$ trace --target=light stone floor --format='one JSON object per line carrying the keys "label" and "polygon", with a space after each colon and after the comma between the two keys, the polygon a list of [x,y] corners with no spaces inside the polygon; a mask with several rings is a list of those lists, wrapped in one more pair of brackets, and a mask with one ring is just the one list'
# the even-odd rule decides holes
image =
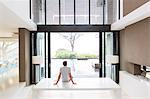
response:
{"label": "light stone floor", "polygon": [[19,76],[18,72],[19,74],[18,70],[19,72],[18,68],[14,68],[2,74],[0,74],[0,93],[6,90],[12,86],[18,85],[19,83]]}
{"label": "light stone floor", "polygon": [[[70,82],[71,83],[62,83],[61,81],[57,84],[59,85],[53,85],[54,81],[55,80],[50,79],[46,78],[48,79],[42,79],[37,85],[33,86],[33,91],[31,91],[36,93],[37,94],[33,94],[33,99],[67,99],[84,99],[82,98],[91,99],[121,99],[119,98],[118,98],[120,95],[121,94],[122,99],[131,99],[124,93],[120,92],[121,90],[120,86],[113,81],[109,78],[75,78],[74,81],[78,84],[74,85]],[[119,91],[119,94],[117,93],[114,94],[115,91]],[[117,95],[117,97],[113,97],[115,96],[113,95]]]}
{"label": "light stone floor", "polygon": [[[49,90],[41,91],[37,96],[33,96],[32,93],[33,90],[32,89],[33,86],[27,87],[22,87],[22,84],[21,86],[15,87],[12,88],[2,93],[0,93],[0,99],[85,99],[83,98],[88,99],[113,99],[112,96],[111,92],[107,91],[101,91],[96,90],[94,91],[90,90],[78,91],[80,90],[76,91],[78,90],[70,91],[66,91],[60,90],[62,91],[54,90]],[[122,93],[122,99],[132,99],[124,93]]]}
{"label": "light stone floor", "polygon": [[[111,92],[107,91],[100,91],[96,90],[96,91],[89,90],[86,90],[82,91],[44,91],[40,92],[38,96],[35,98],[31,98],[34,99],[85,99],[83,98],[88,99],[114,99],[112,96]],[[131,98],[126,95],[127,94],[122,93],[122,98],[120,99],[129,99]]]}
{"label": "light stone floor", "polygon": [[[30,86],[26,87],[25,88],[25,83],[22,83],[18,84],[6,89],[5,91],[0,92],[0,99],[85,99],[83,98],[88,99],[113,99],[113,97],[112,92],[111,92],[108,90],[43,90],[39,91],[39,93],[35,95],[33,94],[35,85]],[[121,92],[122,99],[132,99],[129,97],[123,92]]]}

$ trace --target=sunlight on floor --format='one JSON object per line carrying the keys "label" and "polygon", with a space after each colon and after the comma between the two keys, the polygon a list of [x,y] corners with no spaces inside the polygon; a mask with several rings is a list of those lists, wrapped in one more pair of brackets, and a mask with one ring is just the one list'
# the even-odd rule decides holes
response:
{"label": "sunlight on floor", "polygon": [[3,91],[7,90],[7,88],[9,88],[17,84],[19,84],[19,77],[18,70],[19,72],[18,68],[13,68],[15,69],[12,69],[9,71],[2,74],[0,74],[0,92]]}
{"label": "sunlight on floor", "polygon": [[[34,95],[35,98],[29,98],[32,99],[50,99],[48,98],[53,99],[84,99],[82,98],[89,99],[114,99],[112,93],[109,91],[103,91],[105,90],[101,91],[99,90],[93,91],[89,90],[79,91],[80,90],[76,91],[54,91],[46,90],[48,91],[43,91],[39,92],[38,96],[35,97]],[[122,98],[120,99],[132,99],[124,93],[122,93]]]}
{"label": "sunlight on floor", "polygon": [[[62,91],[58,90],[47,90],[41,91],[37,94],[39,95],[34,96],[32,88],[34,85],[28,87],[24,87],[24,84],[23,83],[19,85],[6,90],[5,91],[0,93],[0,99],[82,99],[86,98],[87,99],[113,99],[112,94],[110,91],[106,91],[94,90],[96,91],[89,90],[79,91],[81,90],[76,91],[78,90],[71,91],[61,90]],[[128,95],[123,92],[122,93],[122,99],[131,99]]]}

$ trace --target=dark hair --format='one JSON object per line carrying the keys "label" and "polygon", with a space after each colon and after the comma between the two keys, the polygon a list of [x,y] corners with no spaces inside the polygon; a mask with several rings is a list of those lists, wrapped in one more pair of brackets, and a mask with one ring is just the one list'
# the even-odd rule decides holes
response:
{"label": "dark hair", "polygon": [[63,64],[65,66],[67,66],[67,61],[64,61]]}
{"label": "dark hair", "polygon": [[146,66],[143,66],[143,70],[146,71]]}

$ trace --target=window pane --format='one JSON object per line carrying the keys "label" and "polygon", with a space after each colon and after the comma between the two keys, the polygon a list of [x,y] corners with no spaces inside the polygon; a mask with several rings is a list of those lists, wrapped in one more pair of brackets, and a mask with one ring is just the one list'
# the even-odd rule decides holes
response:
{"label": "window pane", "polygon": [[32,1],[32,5],[31,9],[32,11],[31,12],[31,16],[34,22],[38,24],[44,24],[45,22],[45,0],[30,0]]}
{"label": "window pane", "polygon": [[91,15],[90,16],[91,20],[91,24],[103,24],[103,0],[91,0],[91,5],[90,3],[91,9]]}
{"label": "window pane", "polygon": [[47,17],[46,15],[47,19],[47,24],[59,24],[59,0],[47,0]]}
{"label": "window pane", "polygon": [[118,17],[118,0],[106,0],[105,9],[105,23],[107,24],[111,24],[116,21],[117,21]]}
{"label": "window pane", "polygon": [[110,62],[109,64],[110,56],[114,55],[113,54],[113,33],[111,32],[106,32],[105,35],[105,47],[106,45],[105,50],[105,62],[106,68],[105,66],[106,73],[106,77],[109,77],[113,79],[114,77],[115,76],[111,74],[113,74],[112,68],[112,64]]}
{"label": "window pane", "polygon": [[74,0],[61,0],[61,24],[74,24]]}
{"label": "window pane", "polygon": [[[41,33],[37,33],[37,40],[36,43],[37,43],[37,55],[38,55],[42,57],[42,60],[43,60],[42,63],[40,64],[40,67],[38,71],[40,71],[40,72],[37,72],[37,70],[36,71],[37,74],[36,77],[40,78],[39,80],[45,78],[45,69],[46,67],[45,67],[45,61],[44,60],[45,59],[45,36],[44,35],[45,35],[42,31]],[[39,73],[39,74],[38,74]]]}
{"label": "window pane", "polygon": [[19,83],[19,52],[18,54],[19,50],[19,47],[18,34],[15,34],[15,36],[9,37],[3,37],[1,34],[0,43],[0,85],[1,91],[9,86],[9,87],[14,85],[18,83]]}
{"label": "window pane", "polygon": [[76,24],[89,24],[89,0],[76,0]]}
{"label": "window pane", "polygon": [[[52,79],[57,77],[60,69],[62,65],[61,65],[64,60],[67,61],[68,65],[67,66],[71,68],[71,72],[73,76],[73,77],[77,78],[82,77],[99,77],[99,39],[99,33],[95,32],[57,32],[58,33],[51,32],[51,57],[51,74]],[[70,39],[70,40],[76,42],[72,45],[74,45],[74,47],[70,45],[72,43],[68,41],[67,38],[71,38]],[[76,39],[71,39],[74,38]],[[64,38],[65,36],[66,38]]]}

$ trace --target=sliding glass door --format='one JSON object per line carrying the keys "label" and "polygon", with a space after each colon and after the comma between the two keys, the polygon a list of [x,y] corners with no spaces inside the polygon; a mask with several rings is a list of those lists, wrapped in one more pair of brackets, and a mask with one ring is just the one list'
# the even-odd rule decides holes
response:
{"label": "sliding glass door", "polygon": [[99,56],[100,49],[99,48],[99,32],[61,32],[51,32],[51,39],[50,37],[51,43],[51,47],[50,45],[51,51],[51,78],[56,78],[58,74],[60,69],[63,65],[62,66],[63,61],[67,61],[68,63],[68,67],[70,67],[72,71],[73,77],[79,78],[84,77],[84,78],[95,77],[99,77],[99,71],[100,67]]}
{"label": "sliding glass door", "polygon": [[47,51],[48,53],[47,47],[48,49],[47,42],[48,44],[47,40],[48,42],[47,37],[47,33],[43,32],[36,32],[31,34],[32,43],[31,47],[32,45],[32,49],[31,51],[32,55],[32,59],[31,72],[31,79],[32,81],[30,82],[34,83],[38,83],[41,79],[48,77],[48,58]]}
{"label": "sliding glass door", "polygon": [[104,65],[103,71],[104,71],[103,73],[104,77],[108,77],[117,82],[118,84],[119,80],[119,68],[120,70],[119,63],[119,36],[118,32],[103,32],[103,42],[104,40],[103,47],[103,59],[104,57],[103,65],[104,63],[103,67]]}
{"label": "sliding glass door", "polygon": [[[73,76],[79,78],[86,77],[109,77],[113,79],[114,81],[118,82],[119,75],[119,40],[118,33],[116,32],[34,32],[36,33],[32,33],[32,57],[35,56],[40,56],[42,61],[40,63],[36,64],[32,64],[32,69],[31,71],[32,83],[36,83],[40,81],[41,79],[46,78],[51,78],[56,79],[59,72],[59,68],[63,66],[62,63],[64,60],[68,61],[68,66],[71,67],[72,72]],[[114,63],[116,64],[110,62],[110,58],[116,56],[118,57],[118,63]]]}

